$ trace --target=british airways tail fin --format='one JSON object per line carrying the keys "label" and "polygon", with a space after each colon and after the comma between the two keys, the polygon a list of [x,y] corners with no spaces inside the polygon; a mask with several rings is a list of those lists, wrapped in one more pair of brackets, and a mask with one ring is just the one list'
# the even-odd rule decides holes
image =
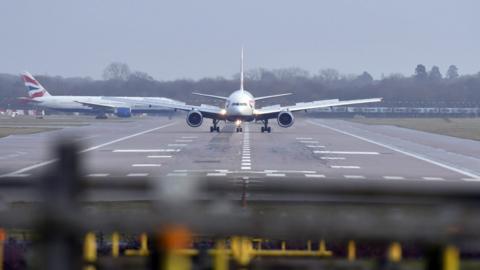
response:
{"label": "british airways tail fin", "polygon": [[28,93],[28,97],[32,98],[47,96],[51,96],[50,95],[44,87],[28,72],[23,72],[21,75]]}

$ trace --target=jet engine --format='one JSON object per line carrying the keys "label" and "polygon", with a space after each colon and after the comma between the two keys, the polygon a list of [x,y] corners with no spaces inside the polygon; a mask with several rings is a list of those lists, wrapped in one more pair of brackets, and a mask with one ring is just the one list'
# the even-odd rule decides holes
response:
{"label": "jet engine", "polygon": [[277,119],[278,124],[280,127],[287,128],[293,125],[294,121],[294,117],[292,113],[288,111],[283,111],[279,113]]}
{"label": "jet engine", "polygon": [[120,108],[115,108],[114,112],[117,117],[126,118],[131,117],[132,115],[131,108],[125,107],[118,107]]}
{"label": "jet engine", "polygon": [[203,116],[202,113],[196,110],[191,110],[187,115],[186,121],[189,126],[192,127],[198,127],[202,124],[203,120]]}

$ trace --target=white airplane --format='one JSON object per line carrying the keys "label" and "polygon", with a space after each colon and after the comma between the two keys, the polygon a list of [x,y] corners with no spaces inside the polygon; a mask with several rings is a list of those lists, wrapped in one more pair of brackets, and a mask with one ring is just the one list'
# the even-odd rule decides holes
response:
{"label": "white airplane", "polygon": [[37,106],[58,111],[71,112],[84,112],[96,114],[98,119],[106,118],[106,113],[112,113],[119,117],[130,117],[135,113],[162,112],[173,111],[170,107],[157,105],[154,103],[171,104],[185,104],[174,100],[166,98],[152,97],[119,97],[97,96],[52,96],[29,72],[25,72],[21,75],[28,92],[28,97],[20,98],[28,103],[32,103]]}
{"label": "white airplane", "polygon": [[254,97],[251,93],[244,89],[244,78],[243,49],[242,47],[241,58],[240,85],[240,90],[235,91],[227,97],[193,92],[193,94],[225,100],[225,104],[224,108],[203,104],[199,106],[185,104],[162,104],[163,106],[173,108],[179,110],[188,111],[186,120],[188,125],[192,127],[200,127],[204,118],[212,119],[212,125],[209,132],[220,131],[218,124],[221,121],[236,122],[236,132],[242,132],[243,130],[241,126],[242,122],[262,121],[263,125],[260,132],[271,132],[271,128],[268,124],[269,120],[276,118],[279,126],[284,128],[291,127],[295,121],[292,112],[329,107],[347,105],[380,102],[383,98],[377,98],[350,100],[345,100],[333,99],[299,103],[289,106],[282,106],[278,105],[259,108],[255,108],[255,102],[259,100],[283,96],[292,94],[290,93],[258,97]]}

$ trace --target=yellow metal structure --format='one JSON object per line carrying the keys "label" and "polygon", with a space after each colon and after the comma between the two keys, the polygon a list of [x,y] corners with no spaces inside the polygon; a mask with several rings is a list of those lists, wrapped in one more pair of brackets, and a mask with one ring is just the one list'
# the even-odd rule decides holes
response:
{"label": "yellow metal structure", "polygon": [[392,242],[394,243],[391,243],[388,249],[388,259],[390,262],[397,263],[401,261],[402,257],[402,249],[401,244],[397,242]]}
{"label": "yellow metal structure", "polygon": [[84,260],[86,264],[84,268],[84,270],[94,270],[97,268],[93,265],[96,263],[97,257],[97,248],[96,237],[94,233],[90,232],[86,234],[84,241],[83,254]]}
{"label": "yellow metal structure", "polygon": [[148,247],[148,237],[146,233],[142,233],[140,236],[140,249],[136,250],[132,249],[125,250],[125,255],[130,256],[148,256],[150,253]]}
{"label": "yellow metal structure", "polygon": [[117,258],[119,256],[120,250],[119,246],[120,244],[120,236],[118,232],[114,232],[112,235],[112,257]]}
{"label": "yellow metal structure", "polygon": [[356,259],[356,246],[355,241],[351,240],[348,243],[348,248],[347,257],[348,261],[355,261]]}
{"label": "yellow metal structure", "polygon": [[459,270],[460,268],[460,253],[458,248],[452,245],[449,245],[444,249],[443,254],[443,270]]}
{"label": "yellow metal structure", "polygon": [[0,228],[0,270],[3,270],[4,268],[4,247],[6,239],[6,231],[2,228]]}

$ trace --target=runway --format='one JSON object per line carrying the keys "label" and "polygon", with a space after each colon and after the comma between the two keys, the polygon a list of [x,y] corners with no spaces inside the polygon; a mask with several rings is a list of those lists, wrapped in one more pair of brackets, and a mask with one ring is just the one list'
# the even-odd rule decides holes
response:
{"label": "runway", "polygon": [[85,175],[92,178],[99,178],[111,176],[132,177],[217,177],[250,179],[259,183],[266,181],[286,181],[290,178],[303,178],[307,181],[320,181],[325,178],[357,180],[372,179],[382,181],[480,181],[480,158],[473,149],[480,149],[480,142],[454,138],[388,126],[370,126],[341,120],[298,118],[293,127],[284,129],[272,123],[272,133],[261,133],[259,124],[245,124],[243,133],[236,133],[232,125],[221,125],[221,133],[209,133],[207,121],[201,128],[189,128],[183,118],[176,117],[170,120],[163,118],[148,118],[125,122],[94,122],[89,126],[70,127],[60,130],[28,135],[16,135],[0,139],[1,176],[25,177],[40,174],[55,162],[50,147],[62,137],[72,138],[82,145]]}

